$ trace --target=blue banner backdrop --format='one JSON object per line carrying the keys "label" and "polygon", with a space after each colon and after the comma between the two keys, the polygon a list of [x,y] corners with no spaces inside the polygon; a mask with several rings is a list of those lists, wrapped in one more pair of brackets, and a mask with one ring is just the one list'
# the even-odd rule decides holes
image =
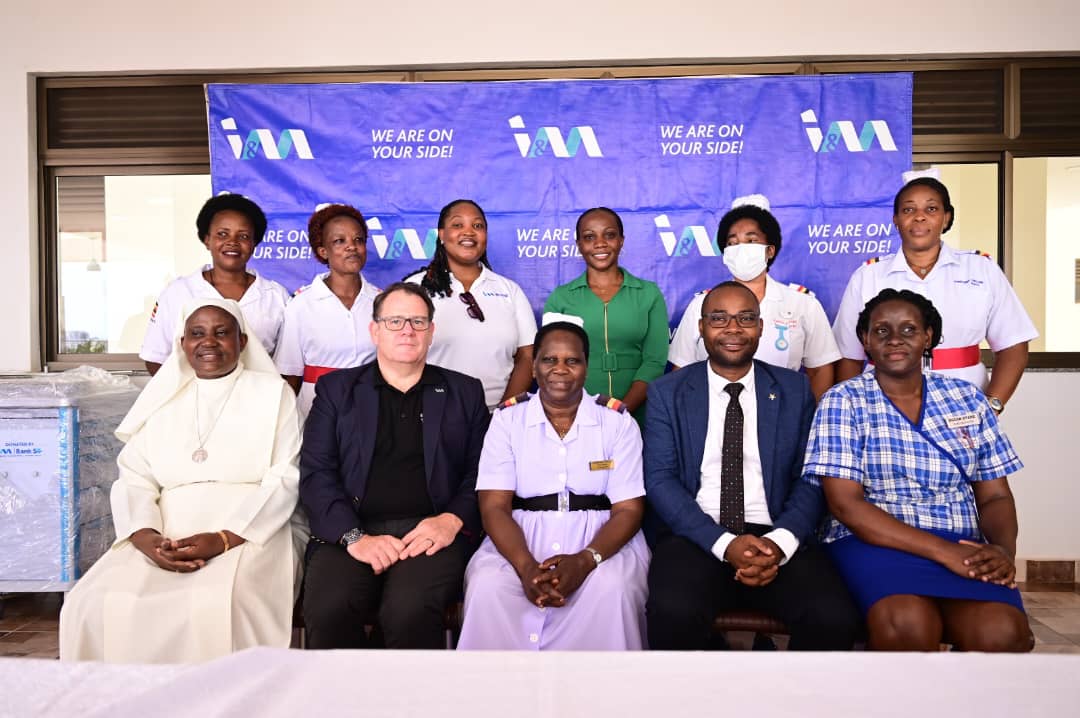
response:
{"label": "blue banner backdrop", "polygon": [[736,196],[766,194],[783,230],[783,248],[770,273],[777,279],[809,286],[833,317],[850,272],[866,258],[900,250],[890,208],[903,171],[911,167],[911,74],[637,80],[317,85],[208,85],[212,185],[215,192],[239,192],[258,202],[268,214],[269,229],[251,265],[294,291],[323,269],[312,257],[306,234],[307,218],[321,203],[342,202],[357,206],[368,221],[370,233],[366,278],[381,287],[425,265],[434,248],[437,213],[447,201],[464,196],[480,203],[489,219],[488,255],[495,270],[518,281],[538,311],[551,289],[585,271],[574,242],[574,224],[581,210],[602,205],[615,209],[624,220],[626,242],[620,262],[635,274],[659,283],[675,323],[694,293],[729,277],[715,240],[716,224]]}

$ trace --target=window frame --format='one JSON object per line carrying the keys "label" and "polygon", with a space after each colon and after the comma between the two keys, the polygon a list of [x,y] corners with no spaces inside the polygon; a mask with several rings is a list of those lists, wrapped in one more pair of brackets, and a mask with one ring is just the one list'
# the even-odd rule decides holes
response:
{"label": "window frame", "polygon": [[111,164],[107,165],[54,166],[46,169],[43,180],[45,187],[44,238],[51,246],[45,248],[42,265],[42,310],[45,316],[42,328],[43,365],[50,371],[62,371],[86,364],[97,366],[112,371],[145,372],[145,364],[136,353],[60,353],[60,324],[59,221],[56,186],[60,177],[124,175],[129,176],[181,175],[210,175],[210,164],[140,165]]}
{"label": "window frame", "polygon": [[[1058,57],[1041,58],[1001,57],[987,58],[850,59],[821,61],[783,60],[742,63],[633,63],[594,66],[540,65],[513,67],[410,67],[375,70],[257,73],[245,72],[131,76],[39,77],[37,83],[39,162],[40,334],[39,348],[43,365],[52,371],[89,363],[113,370],[141,370],[143,365],[134,354],[59,354],[58,244],[55,183],[58,176],[116,173],[139,174],[209,174],[209,147],[137,147],[90,149],[57,149],[48,147],[48,89],[138,87],[218,83],[321,83],[486,81],[772,75],[817,75],[872,72],[888,73],[963,70],[996,70],[1002,72],[1002,133],[924,133],[913,135],[913,163],[998,163],[999,172],[997,260],[1010,278],[1014,250],[1012,222],[1013,161],[1021,157],[1080,156],[1080,131],[1030,138],[1022,133],[1021,81],[1024,69],[1070,69],[1080,74],[1080,58]],[[1080,352],[1032,352],[1028,368],[1080,369]]]}

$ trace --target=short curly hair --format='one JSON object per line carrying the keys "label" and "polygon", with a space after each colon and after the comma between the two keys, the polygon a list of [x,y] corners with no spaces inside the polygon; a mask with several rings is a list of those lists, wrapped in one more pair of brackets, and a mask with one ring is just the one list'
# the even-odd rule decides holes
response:
{"label": "short curly hair", "polygon": [[207,200],[199,211],[196,220],[197,235],[200,241],[205,243],[210,231],[210,226],[215,215],[223,211],[235,211],[241,213],[251,222],[253,229],[253,245],[257,246],[262,240],[267,228],[267,219],[264,212],[255,202],[240,194],[228,193],[222,193]]}
{"label": "short curly hair", "polygon": [[308,240],[313,252],[314,258],[324,265],[328,264],[328,259],[322,258],[317,251],[322,245],[324,228],[330,221],[339,217],[348,217],[354,220],[360,225],[365,244],[368,238],[368,229],[365,220],[360,212],[350,205],[340,204],[330,204],[319,209],[310,216],[308,223]]}
{"label": "short curly hair", "polygon": [[929,188],[940,196],[944,210],[949,213],[949,221],[942,227],[942,234],[947,233],[954,223],[956,215],[947,187],[937,179],[930,177],[920,177],[912,180],[904,185],[897,193],[894,198],[893,213],[895,218],[899,213],[900,203],[902,195],[913,187],[923,186]]}
{"label": "short curly hair", "polygon": [[722,252],[727,243],[727,237],[733,225],[742,219],[750,219],[756,222],[765,236],[767,244],[774,247],[773,257],[768,260],[767,266],[771,266],[780,253],[782,242],[782,235],[780,225],[774,216],[766,209],[753,205],[746,204],[735,207],[724,214],[718,227],[716,238],[717,246]]}
{"label": "short curly hair", "polygon": [[942,319],[939,312],[930,300],[918,293],[907,289],[901,290],[886,288],[868,301],[858,317],[856,325],[856,333],[860,342],[864,342],[869,330],[870,319],[874,310],[882,304],[891,301],[901,301],[909,304],[916,308],[922,318],[924,328],[929,328],[932,332],[930,344],[924,353],[928,358],[932,356],[932,351],[942,340]]}

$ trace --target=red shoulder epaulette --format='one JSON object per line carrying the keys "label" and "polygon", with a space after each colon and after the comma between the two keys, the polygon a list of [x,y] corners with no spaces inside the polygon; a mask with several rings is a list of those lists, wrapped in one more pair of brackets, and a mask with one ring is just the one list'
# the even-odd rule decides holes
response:
{"label": "red shoulder epaulette", "polygon": [[597,395],[596,403],[609,409],[622,413],[626,413],[626,406],[622,401],[604,394]]}
{"label": "red shoulder epaulette", "polygon": [[527,392],[523,392],[499,404],[496,408],[498,411],[530,400],[532,396]]}

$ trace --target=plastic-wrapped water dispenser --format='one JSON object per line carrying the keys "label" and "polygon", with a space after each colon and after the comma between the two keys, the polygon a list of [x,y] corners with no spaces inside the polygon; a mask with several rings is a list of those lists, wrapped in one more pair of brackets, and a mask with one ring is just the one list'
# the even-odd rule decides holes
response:
{"label": "plastic-wrapped water dispenser", "polygon": [[0,381],[0,592],[65,592],[113,544],[114,536],[108,492],[118,475],[116,458],[123,444],[112,434],[139,394],[129,377],[112,375],[87,366],[67,372]]}

